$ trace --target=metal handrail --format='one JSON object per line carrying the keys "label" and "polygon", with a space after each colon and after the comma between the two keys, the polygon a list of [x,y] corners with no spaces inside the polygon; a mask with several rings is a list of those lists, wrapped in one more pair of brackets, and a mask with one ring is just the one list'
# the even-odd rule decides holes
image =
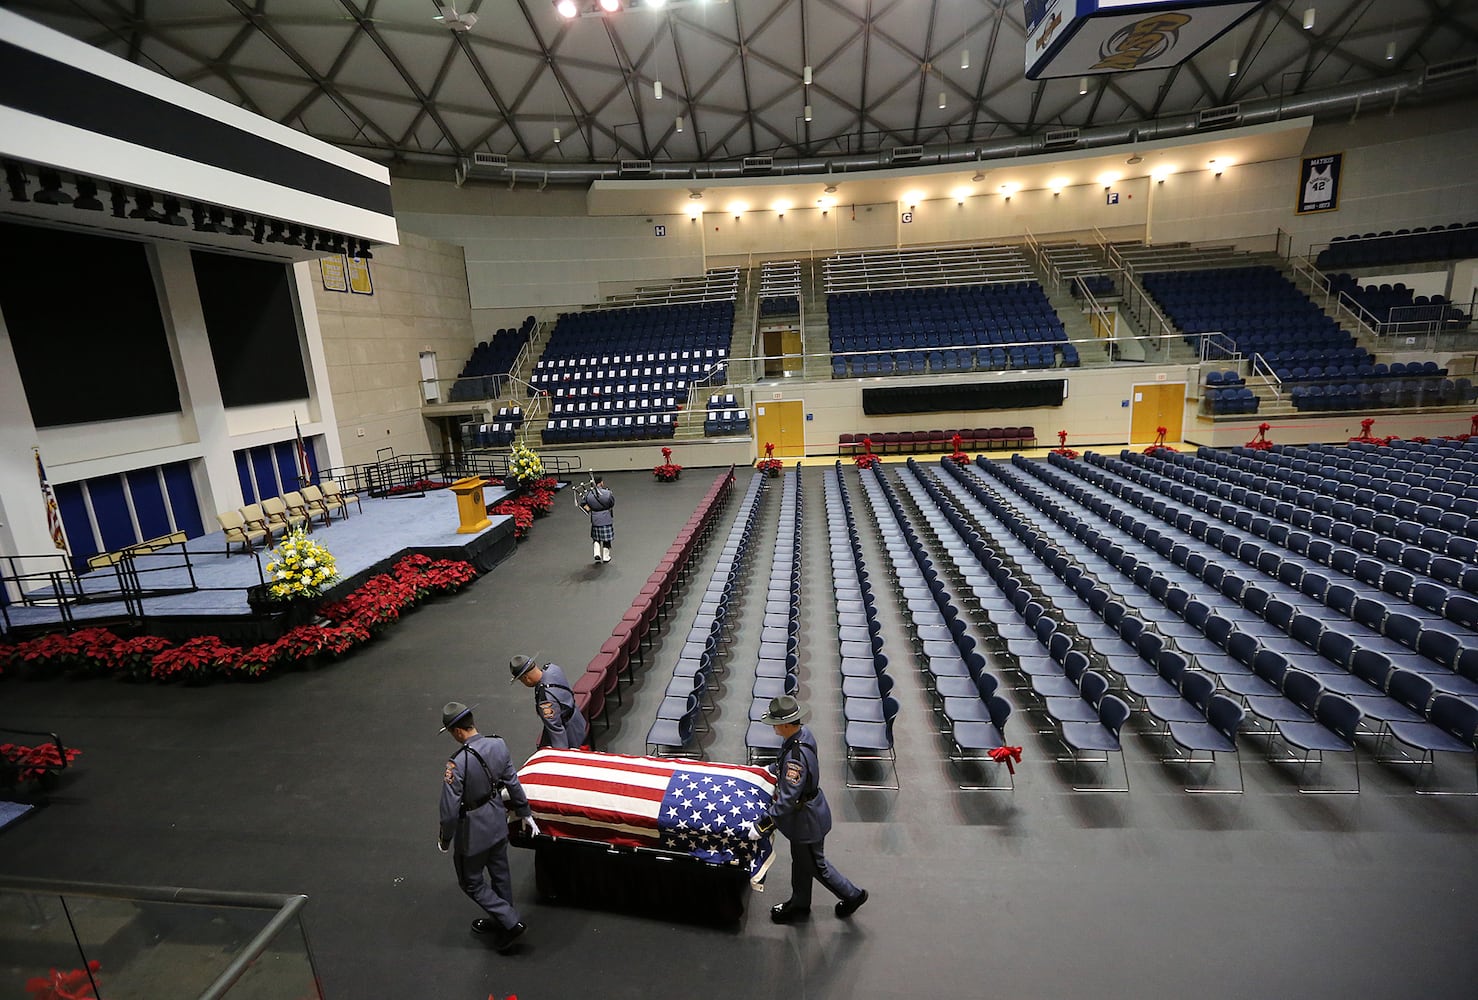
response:
{"label": "metal handrail", "polygon": [[[199,996],[198,1000],[220,1000],[253,967],[284,928],[298,919],[308,899],[307,895],[213,891],[172,887],[130,886],[0,876],[0,891],[63,897],[79,897],[129,902],[145,902],[276,910],[273,916]],[[317,983],[311,948],[307,944],[306,930],[300,927],[304,942],[304,956]]]}
{"label": "metal handrail", "polygon": [[1282,399],[1283,382],[1274,369],[1268,363],[1261,353],[1254,352],[1251,356],[1249,366],[1250,373],[1262,379],[1265,385],[1269,387],[1277,399]]}

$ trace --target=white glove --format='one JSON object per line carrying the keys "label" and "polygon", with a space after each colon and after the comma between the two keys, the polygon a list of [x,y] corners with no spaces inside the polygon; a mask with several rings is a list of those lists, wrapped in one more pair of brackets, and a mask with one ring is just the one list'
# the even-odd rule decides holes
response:
{"label": "white glove", "polygon": [[439,852],[445,854],[449,852],[449,845],[438,838],[437,844]]}
{"label": "white glove", "polygon": [[540,833],[540,829],[536,821],[531,815],[522,819],[527,833],[531,837],[537,837]]}

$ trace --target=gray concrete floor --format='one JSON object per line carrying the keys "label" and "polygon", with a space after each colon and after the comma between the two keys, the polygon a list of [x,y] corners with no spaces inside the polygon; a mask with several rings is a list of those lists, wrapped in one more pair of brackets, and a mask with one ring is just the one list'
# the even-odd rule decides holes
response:
{"label": "gray concrete floor", "polygon": [[[1478,962],[1471,912],[1478,893],[1478,800],[1416,797],[1406,776],[1362,760],[1363,792],[1352,797],[1306,797],[1250,743],[1243,749],[1246,795],[1191,797],[1142,734],[1128,734],[1129,795],[1076,794],[1027,713],[1014,715],[1011,738],[1026,748],[1014,793],[960,792],[948,767],[895,599],[884,584],[879,603],[900,699],[898,792],[846,789],[820,468],[805,469],[801,692],[811,703],[836,824],[827,855],[873,898],[849,923],[818,910],[811,924],[777,928],[763,911],[784,892],[789,862],[783,857],[739,929],[715,930],[536,902],[531,857],[514,851],[514,880],[530,929],[518,954],[493,954],[467,931],[477,911],[456,889],[450,862],[432,843],[442,765],[454,745],[437,731],[443,701],[477,702],[481,728],[502,734],[517,754],[532,749],[538,728],[528,691],[505,680],[509,656],[538,651],[578,677],[718,470],[690,469],[671,486],[634,472],[608,478],[619,499],[614,562],[592,566],[585,519],[565,495],[514,556],[463,594],[427,604],[346,662],[264,683],[190,688],[0,679],[0,715],[9,725],[56,730],[85,751],[76,773],[48,809],[0,835],[0,874],[120,883],[308,893],[306,923],[325,997],[565,997],[595,989],[602,997],[685,1000],[698,996],[911,997],[1471,997]],[[730,675],[705,747],[713,759],[739,760],[779,493],[763,500],[730,652]],[[604,749],[638,753],[716,554],[709,546],[638,679],[599,736]],[[885,583],[887,567],[854,471],[847,478],[872,579]]]}

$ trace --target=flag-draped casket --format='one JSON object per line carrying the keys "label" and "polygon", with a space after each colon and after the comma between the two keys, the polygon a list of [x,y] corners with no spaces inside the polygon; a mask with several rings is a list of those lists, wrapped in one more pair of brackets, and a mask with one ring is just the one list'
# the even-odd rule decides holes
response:
{"label": "flag-draped casket", "polygon": [[519,771],[519,779],[542,831],[553,836],[685,854],[704,863],[740,866],[751,875],[758,873],[769,854],[768,837],[755,842],[749,835],[755,823],[768,812],[775,780],[764,768],[731,764],[620,755],[584,751],[545,749],[535,753]]}

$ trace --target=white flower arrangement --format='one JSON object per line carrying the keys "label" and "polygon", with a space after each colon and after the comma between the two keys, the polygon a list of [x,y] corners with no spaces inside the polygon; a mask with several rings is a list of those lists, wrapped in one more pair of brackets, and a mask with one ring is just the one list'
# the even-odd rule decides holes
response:
{"label": "white flower arrangement", "polygon": [[271,581],[268,592],[274,600],[321,596],[323,590],[338,579],[334,558],[323,545],[309,539],[302,530],[296,530],[285,536],[277,545],[276,558],[265,567]]}
{"label": "white flower arrangement", "polygon": [[545,472],[542,462],[537,454],[526,446],[516,444],[512,449],[509,467],[509,476],[519,483],[531,483],[543,477]]}

